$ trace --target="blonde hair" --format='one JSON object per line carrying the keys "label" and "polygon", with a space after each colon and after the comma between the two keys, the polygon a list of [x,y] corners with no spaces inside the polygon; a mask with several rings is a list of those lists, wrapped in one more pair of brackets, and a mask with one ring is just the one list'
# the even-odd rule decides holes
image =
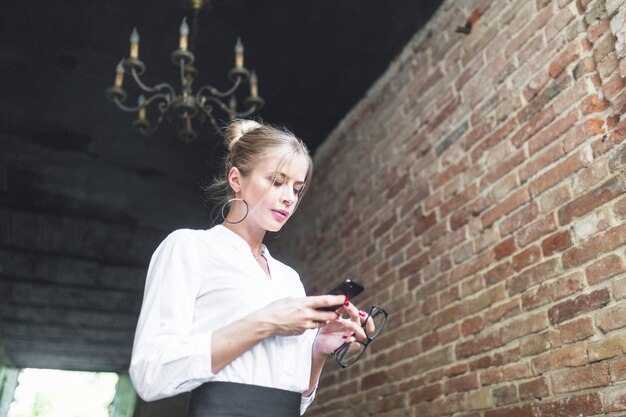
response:
{"label": "blonde hair", "polygon": [[281,160],[274,173],[275,178],[286,162],[291,158],[299,154],[304,155],[308,161],[308,168],[303,189],[299,194],[298,205],[311,182],[313,163],[309,152],[304,142],[287,129],[252,120],[235,120],[226,127],[224,141],[228,151],[224,159],[224,171],[221,177],[216,178],[211,184],[205,187],[208,199],[214,204],[214,212],[218,213],[226,202],[236,196],[227,180],[227,176],[232,167],[237,167],[242,176],[246,177],[250,174],[259,160],[271,156],[281,156]]}

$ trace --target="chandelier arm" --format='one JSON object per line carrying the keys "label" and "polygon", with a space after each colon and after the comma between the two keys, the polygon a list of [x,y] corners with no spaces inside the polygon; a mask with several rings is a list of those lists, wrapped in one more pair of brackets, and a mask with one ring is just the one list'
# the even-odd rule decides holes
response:
{"label": "chandelier arm", "polygon": [[167,83],[162,83],[158,84],[153,87],[149,87],[144,84],[140,79],[134,67],[131,71],[133,77],[138,86],[143,90],[151,93],[160,91],[164,88],[168,89],[173,97],[177,97],[174,88]]}
{"label": "chandelier arm", "polygon": [[218,99],[214,97],[208,96],[210,97],[206,97],[207,102],[208,101],[211,101],[215,103],[225,112],[229,114],[231,113],[231,110],[222,102]]}
{"label": "chandelier arm", "polygon": [[133,106],[127,106],[121,103],[117,97],[114,98],[114,103],[122,110],[128,112],[134,112],[139,110],[140,108],[149,106],[151,102],[155,101],[157,99],[161,98],[165,101],[162,102],[167,102],[168,95],[164,93],[160,93],[152,96],[144,102],[144,104],[140,106],[140,105],[132,107]]}
{"label": "chandelier arm", "polygon": [[238,77],[234,84],[228,91],[222,92],[215,88],[209,85],[202,86],[198,91],[196,97],[198,101],[201,95],[204,90],[208,90],[211,94],[217,97],[224,98],[228,97],[235,92],[242,82],[242,77]]}
{"label": "chandelier arm", "polygon": [[213,108],[212,106],[208,106],[207,105],[208,109],[203,106],[201,108],[203,112],[207,117],[214,128],[216,133],[220,135],[221,136],[223,136],[223,132],[221,128],[220,128],[212,114],[212,110]]}

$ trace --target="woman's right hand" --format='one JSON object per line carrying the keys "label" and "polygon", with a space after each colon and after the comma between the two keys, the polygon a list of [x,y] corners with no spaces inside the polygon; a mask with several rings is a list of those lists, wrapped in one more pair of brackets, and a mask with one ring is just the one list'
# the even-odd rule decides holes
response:
{"label": "woman's right hand", "polygon": [[323,327],[327,322],[338,318],[338,314],[332,311],[327,311],[319,310],[317,308],[343,305],[346,296],[340,295],[323,295],[321,296],[312,296],[300,298],[293,298],[291,297],[278,300],[257,311],[255,319],[265,323],[269,328],[269,332],[274,335],[286,336],[290,336],[303,334],[306,330]]}

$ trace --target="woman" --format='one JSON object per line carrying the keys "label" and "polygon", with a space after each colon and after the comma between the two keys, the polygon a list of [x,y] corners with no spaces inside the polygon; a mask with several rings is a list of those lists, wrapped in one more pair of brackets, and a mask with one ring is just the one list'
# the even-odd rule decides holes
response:
{"label": "woman", "polygon": [[[326,357],[346,341],[367,339],[360,323],[367,315],[358,310],[344,296],[330,295],[306,297],[298,275],[294,270],[273,258],[262,242],[267,231],[278,232],[293,213],[311,179],[312,161],[304,144],[289,132],[252,121],[236,121],[227,128],[226,141],[229,151],[225,161],[225,176],[208,188],[212,195],[221,194],[223,198],[222,213],[223,223],[208,230],[178,230],[169,235],[155,251],[149,267],[143,303],[135,337],[129,374],[139,395],[147,401],[192,391],[187,417],[292,417],[301,415],[312,401]],[[337,306],[336,311],[322,311],[317,308]]]}

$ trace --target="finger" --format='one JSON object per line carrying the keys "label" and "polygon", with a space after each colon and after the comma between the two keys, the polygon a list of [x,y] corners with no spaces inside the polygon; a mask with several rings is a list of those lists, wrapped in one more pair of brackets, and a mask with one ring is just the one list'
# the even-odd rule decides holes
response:
{"label": "finger", "polygon": [[326,307],[341,306],[344,302],[346,296],[340,295],[322,295],[318,296],[310,296],[306,297],[305,305],[311,308],[316,309],[322,307]]}
{"label": "finger", "polygon": [[359,314],[359,310],[351,303],[348,301],[344,303],[343,307],[343,311],[349,315],[351,320],[359,324],[360,326],[361,322],[361,319]]}
{"label": "finger", "polygon": [[366,323],[365,326],[368,333],[373,333],[375,330],[375,326],[373,320],[369,315],[368,313],[362,310],[359,310],[359,315],[362,323]]}

